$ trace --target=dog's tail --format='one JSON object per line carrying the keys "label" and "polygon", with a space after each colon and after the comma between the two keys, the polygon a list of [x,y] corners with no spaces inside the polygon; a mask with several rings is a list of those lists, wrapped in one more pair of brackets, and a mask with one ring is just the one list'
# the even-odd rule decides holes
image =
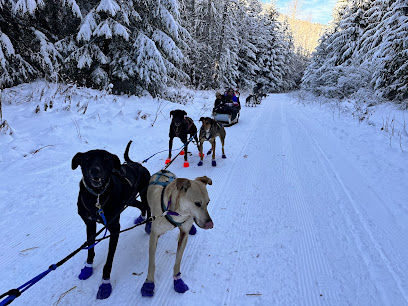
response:
{"label": "dog's tail", "polygon": [[129,153],[128,155],[130,147],[130,146],[132,142],[132,141],[131,139],[127,145],[124,155],[124,158],[127,163],[129,163],[133,162],[129,157]]}

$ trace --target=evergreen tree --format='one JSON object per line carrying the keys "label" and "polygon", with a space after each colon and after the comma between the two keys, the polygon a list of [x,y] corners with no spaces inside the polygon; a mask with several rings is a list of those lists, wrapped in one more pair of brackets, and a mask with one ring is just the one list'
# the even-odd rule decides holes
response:
{"label": "evergreen tree", "polygon": [[403,0],[390,0],[389,7],[378,26],[379,34],[382,38],[382,43],[376,49],[374,64],[376,69],[372,79],[372,85],[379,95],[391,100],[402,101],[408,98],[408,3]]}
{"label": "evergreen tree", "polygon": [[240,37],[238,63],[239,76],[238,78],[238,87],[242,89],[252,89],[257,82],[257,77],[261,69],[257,57],[259,40],[262,35],[261,28],[261,20],[259,17],[262,10],[261,3],[257,0],[242,0],[240,1],[242,8],[238,13],[238,18],[240,21],[240,27],[237,35]]}

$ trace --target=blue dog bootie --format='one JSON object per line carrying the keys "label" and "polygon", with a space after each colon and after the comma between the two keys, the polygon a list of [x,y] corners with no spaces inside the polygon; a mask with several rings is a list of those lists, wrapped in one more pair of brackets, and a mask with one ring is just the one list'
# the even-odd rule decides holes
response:
{"label": "blue dog bootie", "polygon": [[81,271],[78,277],[81,280],[85,280],[89,278],[93,273],[93,268],[92,264],[86,263],[83,269],[81,269]]}
{"label": "blue dog bootie", "polygon": [[197,232],[197,230],[195,226],[194,227],[194,223],[189,231],[189,235],[195,235]]}
{"label": "blue dog bootie", "polygon": [[105,299],[109,297],[111,295],[112,291],[112,287],[109,279],[103,279],[98,291],[97,295],[97,299]]}
{"label": "blue dog bootie", "polygon": [[146,281],[143,285],[141,289],[141,292],[142,296],[147,297],[153,297],[154,293],[154,289],[155,287],[154,282],[148,282]]}
{"label": "blue dog bootie", "polygon": [[198,164],[198,166],[202,166],[203,165],[203,161],[200,160]]}
{"label": "blue dog bootie", "polygon": [[149,223],[146,223],[145,230],[146,233],[150,235],[152,223],[151,222],[147,222]]}
{"label": "blue dog bootie", "polygon": [[174,277],[174,290],[179,293],[184,293],[189,290],[189,288],[184,282],[181,278],[181,274],[180,272],[175,276]]}
{"label": "blue dog bootie", "polygon": [[212,160],[212,165],[214,168],[217,164],[216,165],[216,160]]}
{"label": "blue dog bootie", "polygon": [[134,224],[137,225],[141,223],[146,220],[146,217],[145,217],[141,215],[139,217],[134,220]]}
{"label": "blue dog bootie", "polygon": [[225,154],[222,154],[222,158],[225,159],[227,158]]}

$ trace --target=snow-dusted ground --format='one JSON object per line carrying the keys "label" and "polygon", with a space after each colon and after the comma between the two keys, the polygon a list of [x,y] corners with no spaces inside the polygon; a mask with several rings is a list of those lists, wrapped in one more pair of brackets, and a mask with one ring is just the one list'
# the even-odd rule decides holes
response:
{"label": "snow-dusted ground", "polygon": [[[197,235],[189,238],[181,267],[183,279],[191,289],[183,295],[173,291],[172,271],[177,243],[177,229],[159,238],[156,260],[156,289],[154,298],[141,298],[140,289],[146,277],[148,261],[148,237],[140,226],[121,235],[111,274],[113,293],[106,301],[98,301],[96,297],[107,252],[107,240],[97,245],[94,275],[84,282],[76,278],[86,259],[86,250],[80,253],[22,294],[12,305],[213,305],[408,305],[408,152],[408,140],[403,125],[403,113],[388,105],[377,107],[369,119],[360,123],[347,112],[338,116],[333,107],[298,104],[293,95],[275,94],[266,98],[258,108],[242,108],[239,124],[226,128],[226,160],[221,159],[219,141],[217,149],[217,167],[211,167],[211,160],[207,156],[202,167],[197,166],[199,158],[196,148],[191,144],[190,168],[184,168],[180,157],[168,168],[179,177],[195,178],[205,174],[213,180],[213,185],[207,187],[211,200],[209,211],[215,227],[207,231],[199,229]],[[0,294],[21,285],[67,255],[85,241],[85,226],[77,214],[76,201],[81,170],[71,170],[71,160],[76,152],[99,148],[108,150],[122,158],[127,141],[133,140],[130,155],[133,160],[140,162],[156,152],[168,149],[169,110],[184,108],[200,128],[198,120],[201,116],[210,116],[214,93],[196,91],[194,101],[181,105],[147,98],[115,97],[88,90],[75,90],[71,96],[54,94],[55,88],[48,89],[40,96],[44,83],[16,87],[3,93],[3,99],[13,104],[3,104],[3,116],[14,130],[12,135],[0,135],[0,185],[1,211]],[[164,167],[165,152],[152,157],[145,165],[152,174]],[[121,217],[122,228],[131,226],[139,211],[129,207]],[[41,98],[41,104],[53,99],[53,109],[35,114],[34,110]],[[390,137],[391,120],[395,114],[394,136]],[[85,115],[76,111],[89,101]],[[174,147],[181,147],[181,142],[176,139]]]}

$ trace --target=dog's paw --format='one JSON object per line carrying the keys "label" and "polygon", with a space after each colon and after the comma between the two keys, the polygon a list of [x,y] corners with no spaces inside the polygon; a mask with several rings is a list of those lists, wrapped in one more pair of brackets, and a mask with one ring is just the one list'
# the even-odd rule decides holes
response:
{"label": "dog's paw", "polygon": [[202,166],[203,165],[203,161],[200,160],[198,164],[198,166]]}
{"label": "dog's paw", "polygon": [[195,235],[197,232],[197,230],[195,226],[193,225],[195,224],[193,224],[189,232],[189,235]]}
{"label": "dog's paw", "polygon": [[144,222],[146,218],[141,215],[139,217],[134,220],[134,224],[137,225],[143,222],[143,220]]}
{"label": "dog's paw", "polygon": [[226,159],[227,158],[225,154],[223,154],[222,157],[224,159]]}
{"label": "dog's paw", "polygon": [[81,271],[78,277],[81,280],[85,280],[89,278],[93,273],[93,269],[92,266],[85,266]]}
{"label": "dog's paw", "polygon": [[212,160],[212,165],[214,168],[217,164],[215,160]]}
{"label": "dog's paw", "polygon": [[211,148],[207,153],[207,155],[210,155],[212,152]]}
{"label": "dog's paw", "polygon": [[105,299],[109,297],[111,295],[112,291],[112,287],[109,281],[110,280],[103,280],[103,282],[100,286],[97,295],[97,299]]}
{"label": "dog's paw", "polygon": [[170,159],[166,159],[165,164],[169,164],[171,160]]}
{"label": "dog's paw", "polygon": [[189,162],[187,161],[185,161],[183,165],[184,169],[185,168],[189,167]]}
{"label": "dog's paw", "polygon": [[152,224],[153,223],[149,222],[147,224],[146,222],[145,231],[146,233],[150,235],[151,230],[151,226]]}
{"label": "dog's paw", "polygon": [[189,288],[184,282],[181,278],[181,273],[178,273],[177,276],[174,277],[174,290],[179,293],[184,293],[189,290]]}
{"label": "dog's paw", "polygon": [[155,287],[154,282],[148,282],[146,281],[143,285],[141,289],[141,292],[142,296],[147,297],[153,297],[154,293],[154,289]]}

